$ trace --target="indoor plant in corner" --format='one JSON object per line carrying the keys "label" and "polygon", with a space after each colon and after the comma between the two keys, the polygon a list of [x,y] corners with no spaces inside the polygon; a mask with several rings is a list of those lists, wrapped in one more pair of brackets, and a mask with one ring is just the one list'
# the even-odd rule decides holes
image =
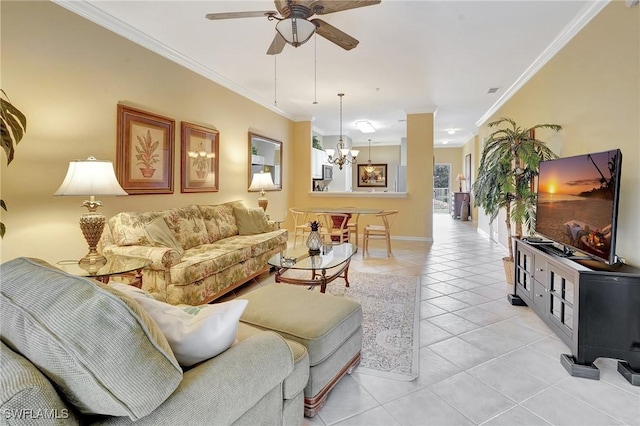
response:
{"label": "indoor plant in corner", "polygon": [[506,214],[506,224],[509,256],[503,259],[507,283],[512,287],[514,279],[514,265],[512,237],[522,237],[524,224],[528,235],[535,225],[536,194],[533,185],[533,179],[538,173],[540,161],[558,158],[543,142],[535,138],[535,129],[549,129],[557,132],[561,130],[561,126],[556,124],[538,124],[528,128],[521,128],[512,118],[502,118],[488,124],[488,128],[498,128],[487,137],[481,158],[476,181],[473,185],[474,204],[483,208],[492,223],[503,208]]}
{"label": "indoor plant in corner", "polygon": [[[5,92],[0,89],[0,126],[1,142],[7,158],[7,166],[10,164],[14,156],[15,149],[23,137],[26,130],[27,121],[25,115],[14,106],[10,102]],[[0,237],[3,237],[6,229],[4,223],[0,222]],[[7,208],[4,200],[0,199],[0,207],[6,211]]]}

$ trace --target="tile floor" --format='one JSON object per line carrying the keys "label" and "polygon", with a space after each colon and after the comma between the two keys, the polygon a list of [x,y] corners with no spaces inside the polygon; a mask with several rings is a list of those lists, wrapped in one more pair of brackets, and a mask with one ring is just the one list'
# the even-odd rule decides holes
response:
{"label": "tile floor", "polygon": [[[632,386],[616,371],[616,360],[598,359],[595,364],[601,369],[601,379],[597,381],[570,377],[559,363],[560,354],[571,352],[528,307],[513,307],[507,301],[501,258],[506,254],[506,250],[478,234],[471,223],[458,221],[445,214],[436,214],[434,218],[434,243],[393,240],[393,258],[387,258],[383,245],[372,242],[370,256],[354,255],[351,270],[384,274],[421,276],[420,375],[415,381],[404,382],[358,373],[344,377],[330,393],[326,404],[314,418],[304,420],[306,426],[339,425],[581,425],[640,425],[640,387]],[[264,274],[252,285],[244,286],[237,294],[273,281],[273,274]]]}

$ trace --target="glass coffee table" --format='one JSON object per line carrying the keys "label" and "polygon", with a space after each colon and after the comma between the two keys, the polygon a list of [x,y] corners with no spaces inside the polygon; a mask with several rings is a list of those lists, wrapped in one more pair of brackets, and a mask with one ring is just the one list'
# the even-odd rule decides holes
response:
{"label": "glass coffee table", "polygon": [[149,259],[117,255],[106,256],[107,260],[106,264],[102,265],[80,265],[77,260],[61,261],[57,262],[58,267],[69,274],[95,279],[105,284],[109,282],[110,277],[115,276],[127,276],[133,279],[130,284],[141,289],[142,283],[142,269],[148,266],[152,263]]}
{"label": "glass coffee table", "polygon": [[[327,284],[338,278],[344,278],[347,287],[349,287],[348,270],[351,258],[357,250],[356,245],[349,243],[323,245],[318,255],[310,255],[307,248],[288,249],[270,258],[268,264],[276,269],[275,281],[281,283],[314,286],[319,284],[321,293],[325,293]],[[306,270],[311,273],[309,278]],[[285,276],[285,272],[290,272]]]}

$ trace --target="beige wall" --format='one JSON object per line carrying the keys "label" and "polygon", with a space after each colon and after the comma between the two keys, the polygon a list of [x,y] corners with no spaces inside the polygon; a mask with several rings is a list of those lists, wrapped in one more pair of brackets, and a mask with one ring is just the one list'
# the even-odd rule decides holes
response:
{"label": "beige wall", "polygon": [[471,195],[470,194],[471,202],[471,211],[472,221],[477,224],[478,220],[478,209],[473,201],[473,195],[472,186],[475,182],[477,177],[477,170],[478,170],[481,153],[478,135],[474,135],[462,146],[462,161],[464,161],[465,157],[470,154],[471,156],[471,176],[467,176]]}
{"label": "beige wall", "polygon": [[[640,7],[628,8],[621,2],[612,2],[560,51],[557,55],[489,120],[508,115],[521,125],[529,126],[538,123],[555,123],[563,126],[563,130],[557,135],[541,131],[535,135],[540,139],[548,142],[550,148],[562,157],[619,148],[623,154],[617,254],[632,264],[640,267],[640,252],[638,245],[640,238]],[[481,139],[489,133],[485,125],[480,130]],[[478,226],[485,232],[489,232],[488,225],[484,223]],[[506,242],[503,230],[500,239]]]}
{"label": "beige wall", "polygon": [[[17,148],[16,157],[8,168],[2,158],[2,198],[8,203],[8,212],[2,214],[2,220],[7,226],[7,233],[1,243],[3,261],[19,256],[39,257],[51,262],[82,257],[88,249],[78,226],[78,219],[85,209],[80,207],[84,197],[52,197],[64,178],[69,161],[93,155],[100,159],[116,161],[116,104],[123,102],[176,120],[174,195],[139,195],[123,197],[104,197],[101,211],[108,217],[120,211],[142,211],[185,206],[191,203],[212,204],[242,198],[251,206],[257,206],[258,193],[247,193],[248,144],[247,133],[251,130],[283,142],[283,191],[269,192],[269,213],[274,217],[285,217],[287,203],[291,198],[291,160],[296,140],[292,122],[202,77],[49,2],[3,2],[1,18],[2,87],[28,118],[28,133]],[[179,125],[182,120],[215,127],[220,131],[220,191],[216,193],[180,194],[180,144]]]}

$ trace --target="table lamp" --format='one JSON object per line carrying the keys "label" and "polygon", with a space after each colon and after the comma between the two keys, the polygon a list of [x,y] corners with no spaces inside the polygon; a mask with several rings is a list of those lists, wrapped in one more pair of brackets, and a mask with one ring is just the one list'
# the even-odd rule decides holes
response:
{"label": "table lamp", "polygon": [[466,177],[461,173],[460,172],[457,176],[456,180],[459,181],[459,192],[462,192],[462,182],[465,181],[466,181]]}
{"label": "table lamp", "polygon": [[99,160],[91,156],[86,160],[72,160],[69,165],[65,179],[54,195],[59,196],[87,196],[91,198],[83,202],[82,206],[87,207],[88,211],[80,217],[80,227],[89,247],[89,252],[78,262],[80,266],[106,265],[106,258],[97,251],[97,246],[103,231],[105,223],[105,216],[95,210],[103,203],[94,199],[96,195],[128,195],[120,186],[115,175],[112,162]]}
{"label": "table lamp", "polygon": [[263,208],[264,211],[266,211],[268,201],[265,195],[265,190],[270,190],[277,189],[273,182],[271,174],[263,172],[259,172],[254,174],[249,188],[250,191],[255,191],[260,190],[260,196],[258,200],[258,205]]}

